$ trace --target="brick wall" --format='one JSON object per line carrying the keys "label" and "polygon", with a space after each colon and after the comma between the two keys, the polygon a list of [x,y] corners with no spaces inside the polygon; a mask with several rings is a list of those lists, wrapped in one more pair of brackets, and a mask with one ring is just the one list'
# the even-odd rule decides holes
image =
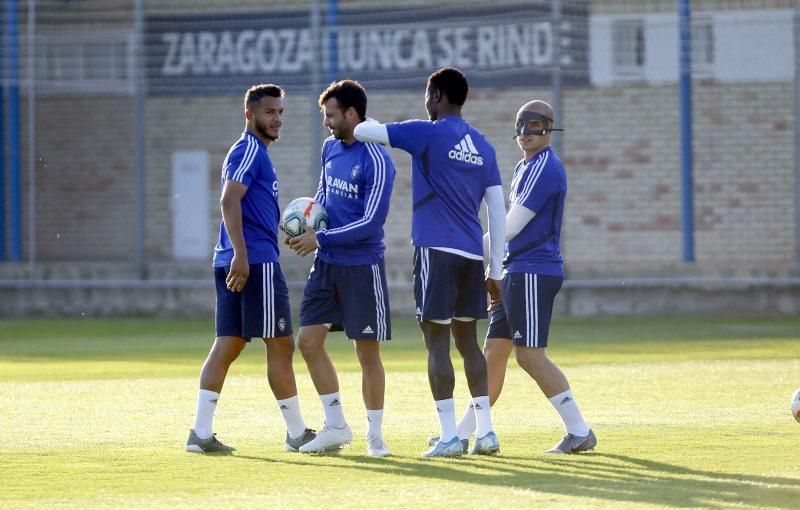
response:
{"label": "brick wall", "polygon": [[[564,97],[564,156],[570,182],[564,229],[564,252],[574,273],[644,271],[681,268],[679,139],[676,86],[625,86],[568,90]],[[793,147],[792,84],[771,83],[754,85],[698,84],[694,90],[696,267],[719,271],[740,269],[761,274],[789,269],[794,258],[794,162]],[[116,97],[71,98],[45,97],[37,102],[37,209],[38,253],[43,260],[130,258],[133,247],[134,223],[133,122],[129,100]],[[178,150],[207,149],[212,163],[208,206],[212,212],[210,230],[215,240],[218,222],[219,164],[243,127],[240,97],[148,98],[146,121],[146,254],[152,261],[171,258],[171,153]],[[281,206],[297,196],[313,193],[316,176],[311,177],[310,118],[312,97],[288,93],[282,139],[271,146],[271,155],[281,175]],[[520,153],[511,137],[513,117],[519,105],[534,97],[548,99],[548,90],[474,91],[463,112],[495,145],[506,185]],[[404,152],[391,150],[398,171],[386,232],[389,259],[405,264],[410,257],[410,160]],[[421,93],[371,93],[368,114],[385,121],[425,116]],[[287,266],[308,264],[285,257]]]}
{"label": "brick wall", "polygon": [[[134,210],[135,206],[133,100],[125,96],[86,96],[46,97],[36,98],[36,215],[37,258],[44,260],[88,260],[131,259],[135,246]],[[27,202],[28,193],[27,130],[27,115],[21,115],[23,201]],[[27,253],[27,205],[23,204],[24,251]],[[27,106],[24,100],[20,111],[27,112]]]}

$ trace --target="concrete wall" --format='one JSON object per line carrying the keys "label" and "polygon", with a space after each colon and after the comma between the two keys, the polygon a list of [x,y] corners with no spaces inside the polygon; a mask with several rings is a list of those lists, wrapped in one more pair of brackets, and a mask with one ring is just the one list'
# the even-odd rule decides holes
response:
{"label": "concrete wall", "polygon": [[[773,280],[685,279],[568,280],[556,299],[554,313],[558,315],[588,316],[603,315],[649,315],[740,314],[797,315],[800,311],[800,279]],[[18,281],[0,281],[0,317],[40,316],[91,317],[103,316],[136,315],[171,317],[186,316],[211,316],[214,308],[214,289],[210,280],[165,281],[161,280],[96,281],[82,284],[73,280],[54,280],[34,282]],[[403,284],[390,287],[390,305],[393,317],[414,317],[412,286]],[[304,281],[296,281],[289,284],[295,326]]]}

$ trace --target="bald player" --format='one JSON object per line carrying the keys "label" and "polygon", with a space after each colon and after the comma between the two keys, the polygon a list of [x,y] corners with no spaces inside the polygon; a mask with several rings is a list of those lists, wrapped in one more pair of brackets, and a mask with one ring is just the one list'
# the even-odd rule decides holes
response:
{"label": "bald player", "polygon": [[[490,405],[494,405],[502,391],[508,358],[513,349],[520,366],[531,376],[559,414],[565,426],[566,436],[546,453],[569,454],[592,450],[598,441],[581,415],[565,375],[545,354],[554,299],[564,280],[563,259],[559,247],[562,219],[567,189],[566,173],[561,160],[550,145],[552,131],[562,131],[553,127],[553,108],[545,101],[535,100],[522,105],[516,116],[516,140],[524,156],[514,170],[509,199],[510,208],[506,218],[506,251],[503,263],[502,291],[499,299],[490,299],[491,318],[484,349],[487,364]],[[468,440],[475,427],[474,410],[468,409],[458,426],[460,440]]]}

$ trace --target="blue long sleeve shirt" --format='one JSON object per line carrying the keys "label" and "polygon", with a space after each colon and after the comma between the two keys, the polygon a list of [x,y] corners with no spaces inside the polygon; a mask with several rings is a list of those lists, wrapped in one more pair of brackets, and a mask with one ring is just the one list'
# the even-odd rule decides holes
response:
{"label": "blue long sleeve shirt", "polygon": [[319,185],[315,198],[326,208],[328,216],[328,230],[317,231],[317,240],[320,247],[317,254],[321,259],[332,264],[349,265],[373,264],[382,260],[385,248],[383,226],[388,213],[395,172],[393,163],[386,149],[378,144],[357,142],[347,145],[331,136],[322,145],[322,168]]}

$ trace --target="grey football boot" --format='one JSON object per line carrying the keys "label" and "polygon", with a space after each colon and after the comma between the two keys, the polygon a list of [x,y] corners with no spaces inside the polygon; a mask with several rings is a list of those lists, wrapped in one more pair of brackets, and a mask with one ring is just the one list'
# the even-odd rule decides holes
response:
{"label": "grey football boot", "polygon": [[193,429],[191,429],[186,444],[185,449],[187,452],[200,453],[230,453],[236,450],[235,448],[225,445],[216,438],[216,434],[212,434],[209,438],[203,439],[199,438]]}
{"label": "grey football boot", "polygon": [[289,452],[298,452],[300,447],[313,440],[316,436],[316,432],[310,428],[306,428],[302,434],[296,438],[291,438],[287,432],[285,441],[284,446],[285,450]]}
{"label": "grey football boot", "polygon": [[498,453],[500,449],[499,440],[494,432],[491,431],[481,438],[477,438],[469,454],[472,455],[493,455]]}
{"label": "grey football boot", "polygon": [[[467,454],[469,450],[469,439],[461,439],[462,448],[463,454]],[[441,438],[437,435],[435,436],[430,436],[428,439],[428,446],[435,446],[438,441]]]}
{"label": "grey football boot", "polygon": [[569,433],[563,437],[561,441],[545,453],[558,454],[573,454],[593,450],[597,443],[596,437],[592,430],[590,430],[588,436],[577,436]]}
{"label": "grey football boot", "polygon": [[432,448],[422,454],[422,458],[445,457],[458,457],[463,455],[463,445],[457,435],[447,443],[440,440],[436,442]]}

